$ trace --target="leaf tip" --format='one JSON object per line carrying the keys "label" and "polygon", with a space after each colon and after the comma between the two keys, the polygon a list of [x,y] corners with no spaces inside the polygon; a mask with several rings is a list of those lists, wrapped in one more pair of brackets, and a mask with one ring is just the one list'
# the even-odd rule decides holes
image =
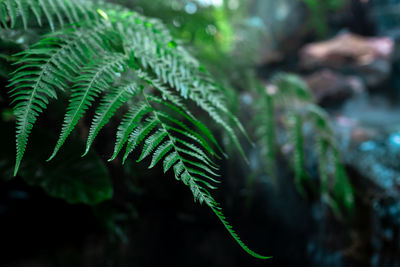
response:
{"label": "leaf tip", "polygon": [[109,21],[109,18],[106,12],[99,8],[98,10],[97,8],[97,12],[101,15],[101,17],[107,21]]}
{"label": "leaf tip", "polygon": [[50,161],[55,157],[56,153],[56,152],[51,153],[53,154],[45,161],[48,162]]}
{"label": "leaf tip", "polygon": [[17,160],[14,170],[14,175],[13,173],[14,177],[17,176],[18,171],[20,166],[20,162],[22,161],[18,160]]}
{"label": "leaf tip", "polygon": [[84,152],[81,156],[81,157],[85,157],[88,153],[90,149],[91,148],[87,147]]}

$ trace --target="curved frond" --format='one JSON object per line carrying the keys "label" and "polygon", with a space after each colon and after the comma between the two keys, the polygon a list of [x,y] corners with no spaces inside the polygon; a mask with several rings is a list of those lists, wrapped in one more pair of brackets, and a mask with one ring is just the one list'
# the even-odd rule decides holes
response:
{"label": "curved frond", "polygon": [[252,250],[244,243],[233,229],[233,228],[226,220],[226,218],[221,211],[217,208],[212,208],[213,211],[217,216],[223,224],[235,241],[239,244],[241,248],[249,254],[256,258],[263,259],[269,259],[273,257],[265,256],[261,255],[257,253]]}
{"label": "curved frond", "polygon": [[[215,123],[222,127],[231,139],[243,157],[246,159],[245,154],[234,130],[227,122],[224,116],[228,116],[241,131],[245,134],[245,130],[236,117],[234,117],[226,107],[222,92],[210,83],[211,78],[201,71],[198,62],[189,56],[183,56],[182,49],[176,45],[171,45],[172,39],[171,35],[166,35],[161,42],[162,47],[144,34],[137,34],[142,31],[147,32],[157,24],[141,22],[136,24],[134,28],[131,24],[122,25],[119,30],[126,38],[124,43],[125,49],[130,54],[140,60],[136,63],[142,65],[144,69],[150,68],[157,77],[157,81],[177,90],[184,99],[189,99],[193,101],[213,119]],[[136,17],[131,11],[125,14],[128,22]]]}
{"label": "curved frond", "polygon": [[[281,73],[272,78],[271,92],[267,89],[262,87],[258,91],[261,100],[267,99],[267,101],[262,102],[259,107],[264,109],[267,105],[268,112],[257,117],[257,123],[264,124],[260,133],[261,139],[263,140],[262,147],[267,147],[266,151],[270,151],[273,144],[270,131],[274,126],[274,111],[268,103],[273,100],[283,114],[286,118],[286,129],[288,133],[288,141],[292,148],[291,159],[295,176],[295,183],[299,192],[304,195],[306,191],[304,189],[304,181],[309,180],[310,177],[306,169],[306,163],[305,148],[309,141],[304,135],[303,128],[304,123],[307,122],[314,130],[312,136],[316,145],[316,149],[318,156],[318,171],[320,183],[320,192],[324,199],[338,217],[342,216],[339,203],[349,211],[353,209],[354,201],[354,197],[351,185],[345,171],[343,164],[340,159],[338,147],[334,139],[334,132],[330,124],[328,115],[324,110],[313,103],[310,91],[307,85],[300,77],[290,74]],[[271,164],[272,159],[271,155],[266,153],[267,164]]]}
{"label": "curved frond", "polygon": [[151,111],[150,107],[144,103],[139,104],[141,105],[136,105],[131,107],[129,112],[125,115],[118,129],[115,145],[114,152],[112,156],[109,160],[110,161],[114,160],[122,149],[125,144],[128,140],[133,130],[137,127],[143,116],[147,115]]}
{"label": "curved frond", "polygon": [[11,23],[10,27],[14,28],[19,20],[22,20],[25,29],[29,28],[28,27],[29,16],[33,14],[39,26],[42,26],[44,16],[47,21],[51,30],[55,30],[57,26],[63,27],[64,25],[78,23],[82,22],[82,18],[89,20],[95,21],[99,19],[99,17],[96,11],[95,7],[91,1],[69,0],[5,0],[0,2],[0,10],[7,10],[1,12],[5,15],[0,17],[0,21],[4,27],[7,27],[7,14],[10,18]]}
{"label": "curved frond", "polygon": [[245,156],[235,131],[239,130],[247,136],[239,121],[226,107],[224,94],[213,81],[210,74],[203,70],[199,62],[190,55],[183,47],[176,43],[164,25],[158,20],[148,18],[117,5],[100,1],[64,0],[0,0],[0,28],[24,28],[47,27],[52,33],[41,37],[40,41],[18,54],[20,67],[12,74],[10,84],[17,124],[17,151],[15,171],[16,175],[25,151],[30,133],[38,117],[46,110],[50,100],[55,99],[59,93],[70,97],[57,143],[49,159],[53,159],[80,120],[98,99],[99,104],[92,119],[84,155],[88,152],[98,134],[112,118],[117,116],[117,110],[124,106],[128,108],[117,130],[114,151],[110,160],[115,159],[125,147],[122,159],[124,163],[133,151],[139,152],[138,162],[150,158],[149,169],[160,163],[164,172],[171,170],[177,180],[189,187],[195,200],[210,207],[222,222],[228,231],[244,250],[254,257],[265,258],[249,249],[227,223],[209,190],[216,189],[218,182],[218,166],[215,162],[224,152],[211,130],[193,114],[191,107],[195,105],[216,124],[231,138],[241,154]]}
{"label": "curved frond", "polygon": [[43,38],[37,43],[33,45],[28,49],[16,55],[21,59],[16,63],[22,65],[13,74],[9,86],[14,88],[10,92],[13,99],[14,107],[14,111],[17,118],[17,154],[15,172],[16,175],[25,150],[30,132],[38,116],[46,109],[50,99],[57,98],[57,91],[64,91],[69,88],[68,81],[72,80],[79,70],[82,65],[89,61],[90,57],[105,47],[105,43],[92,33],[94,28],[71,32],[67,30],[51,34]]}
{"label": "curved frond", "polygon": [[[134,111],[129,114],[130,119],[126,119],[121,123],[117,137],[121,140],[126,140],[125,130],[124,127],[130,127],[135,128],[130,136],[124,157],[124,161],[130,153],[137,147],[143,144],[143,149],[138,161],[142,161],[147,157],[151,156],[151,163],[149,168],[153,168],[158,163],[162,161],[164,172],[172,169],[176,179],[181,181],[191,189],[194,199],[200,203],[204,203],[211,208],[237,243],[248,253],[253,256],[262,259],[267,259],[270,257],[265,257],[252,251],[241,241],[239,237],[225,219],[216,202],[207,189],[215,189],[214,184],[220,182],[215,178],[219,176],[215,171],[216,167],[205,151],[184,139],[192,140],[193,136],[186,132],[187,129],[184,123],[170,119],[166,113],[154,107],[159,102],[158,99],[143,92],[144,100]],[[144,120],[145,114],[149,116]],[[116,147],[116,151],[121,150]]]}
{"label": "curved frond", "polygon": [[86,66],[76,80],[73,87],[70,102],[68,106],[60,136],[52,154],[48,160],[50,160],[54,157],[85,112],[91,105],[94,100],[105,90],[109,88],[111,84],[116,78],[118,74],[126,70],[126,57],[123,55],[115,53],[109,53],[103,55],[101,60]]}
{"label": "curved frond", "polygon": [[110,119],[113,116],[117,109],[130,100],[134,95],[137,89],[137,85],[136,81],[120,87],[115,88],[109,93],[104,96],[93,120],[90,129],[85,152],[83,156],[87,154],[94,140],[98,133]]}

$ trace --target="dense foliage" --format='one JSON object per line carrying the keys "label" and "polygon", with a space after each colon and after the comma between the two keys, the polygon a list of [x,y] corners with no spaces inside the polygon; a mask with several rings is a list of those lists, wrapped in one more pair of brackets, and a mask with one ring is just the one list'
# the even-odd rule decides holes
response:
{"label": "dense foliage", "polygon": [[[218,217],[232,236],[246,252],[257,258],[267,258],[252,251],[243,243],[228,223],[211,191],[218,187],[219,161],[228,156],[235,156],[228,150],[234,146],[246,161],[245,151],[241,146],[237,132],[248,139],[244,128],[239,121],[239,88],[250,92],[256,99],[251,107],[254,118],[253,136],[265,162],[265,171],[272,180],[280,176],[275,160],[281,156],[280,148],[287,144],[291,147],[287,157],[291,164],[297,189],[305,197],[309,188],[322,196],[322,200],[330,206],[337,217],[342,217],[344,211],[351,213],[354,203],[353,191],[346,174],[327,116],[321,108],[313,104],[309,89],[299,77],[289,74],[279,74],[273,77],[266,86],[253,72],[254,45],[248,35],[258,31],[229,17],[229,9],[225,6],[217,8],[206,7],[191,16],[180,1],[157,1],[160,5],[138,0],[145,14],[162,16],[167,25],[119,5],[96,1],[34,0],[0,0],[1,37],[13,39],[16,32],[22,33],[28,46],[14,55],[4,55],[8,62],[14,62],[14,72],[1,75],[10,77],[9,87],[17,126],[16,133],[17,154],[14,175],[35,177],[34,181],[26,179],[28,183],[42,186],[51,195],[67,199],[71,203],[95,204],[112,197],[112,191],[105,165],[92,149],[101,131],[113,130],[113,124],[119,120],[114,140],[108,141],[114,148],[108,159],[118,163],[129,162],[129,156],[138,154],[138,162],[147,162],[150,169],[160,164],[164,173],[172,171],[175,178],[190,188],[195,200],[208,206]],[[30,137],[40,115],[57,116],[65,101],[67,106],[63,112],[64,119],[47,166],[37,158],[23,161],[25,151],[34,150],[43,155],[42,145],[46,143]],[[309,146],[318,152],[319,190],[315,186],[306,167],[306,154]],[[78,132],[87,139],[82,159],[66,161],[82,142],[73,133]],[[245,35],[239,40],[232,40],[233,23]],[[304,133],[305,126],[313,127],[313,141],[307,140]],[[53,140],[45,129],[36,129],[45,140]],[[277,128],[282,128],[285,134],[283,142],[277,140]],[[326,10],[339,7],[339,1],[330,1]],[[306,1],[311,11],[321,5],[313,1]],[[189,52],[175,36],[183,39],[190,48]],[[49,179],[63,173],[61,180]],[[192,54],[202,58],[201,64]],[[45,178],[37,173],[46,173]],[[66,145],[68,138],[74,139]],[[211,75],[203,65],[212,71]]]}
{"label": "dense foliage", "polygon": [[42,28],[49,28],[52,32],[45,35],[27,49],[17,55],[19,68],[11,75],[10,84],[17,124],[17,153],[15,175],[18,171],[28,142],[28,138],[38,116],[45,111],[50,100],[57,98],[57,94],[66,93],[70,95],[60,135],[49,160],[53,159],[77,124],[97,98],[102,97],[91,123],[84,155],[87,154],[96,136],[123,105],[128,109],[124,114],[116,135],[114,152],[110,159],[115,159],[126,144],[123,163],[132,151],[139,147],[141,154],[138,161],[151,157],[150,169],[162,161],[164,173],[172,169],[176,179],[181,181],[191,189],[195,200],[205,204],[212,209],[233,237],[245,251],[258,258],[266,258],[250,250],[239,238],[225,218],[209,190],[216,188],[217,167],[213,161],[223,153],[212,133],[193,113],[187,104],[194,103],[227,132],[241,153],[244,154],[231,123],[244,131],[237,119],[227,109],[220,90],[200,64],[175,42],[162,24],[158,21],[146,18],[121,6],[104,3],[73,1],[44,1],[4,1],[0,2],[1,22],[4,29],[19,27],[20,23],[26,29],[30,28],[32,23],[29,16],[34,16],[36,24]]}

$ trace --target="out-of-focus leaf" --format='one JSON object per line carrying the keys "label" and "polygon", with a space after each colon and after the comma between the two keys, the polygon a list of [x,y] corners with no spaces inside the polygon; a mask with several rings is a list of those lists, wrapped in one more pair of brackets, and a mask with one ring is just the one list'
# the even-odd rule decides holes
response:
{"label": "out-of-focus leaf", "polygon": [[[82,151],[83,143],[78,140],[73,140],[70,145],[66,146],[59,156],[49,163],[44,160],[48,157],[49,151],[43,149],[44,142],[55,142],[55,138],[48,133],[43,131],[37,131],[39,136],[32,141],[31,146],[27,152],[26,159],[21,167],[20,175],[29,185],[42,187],[50,196],[64,199],[71,204],[82,203],[92,205],[99,203],[112,197],[113,191],[108,172],[104,164],[96,153],[90,152],[86,157],[82,158],[79,156]],[[11,179],[14,162],[14,144],[5,140],[13,140],[14,130],[14,123],[7,123],[1,122],[0,140],[2,140],[0,154],[0,170],[2,179]],[[73,139],[80,139],[76,137]]]}

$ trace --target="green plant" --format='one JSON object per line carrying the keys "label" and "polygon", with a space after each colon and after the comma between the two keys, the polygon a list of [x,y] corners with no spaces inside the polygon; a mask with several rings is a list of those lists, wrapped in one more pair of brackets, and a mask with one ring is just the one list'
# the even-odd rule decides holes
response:
{"label": "green plant", "polygon": [[[286,142],[291,148],[290,156],[294,173],[294,182],[299,192],[305,197],[305,183],[310,182],[311,178],[307,171],[306,164],[306,147],[313,143],[307,138],[303,127],[307,124],[313,128],[312,135],[315,150],[318,155],[318,165],[320,184],[320,190],[323,201],[329,205],[338,218],[342,217],[342,209],[351,214],[354,207],[354,201],[353,190],[346,174],[328,117],[324,110],[313,103],[309,88],[301,78],[293,74],[280,73],[274,76],[269,85],[265,87],[259,83],[255,85],[258,89],[257,114],[255,123],[262,126],[257,128],[258,143],[262,150],[262,155],[266,160],[267,166],[266,171],[272,177],[276,177],[275,163],[278,143],[276,139],[277,127],[283,127],[282,131],[287,133]],[[276,120],[277,114],[283,115],[283,123],[278,123]]]}
{"label": "green plant", "polygon": [[243,127],[227,108],[221,90],[202,66],[173,39],[159,20],[150,19],[117,5],[102,2],[71,0],[0,0],[0,22],[4,31],[11,29],[40,29],[45,34],[27,49],[15,55],[18,68],[12,73],[9,85],[17,124],[16,137],[17,151],[14,175],[18,173],[32,129],[38,118],[47,108],[50,101],[65,96],[70,97],[61,131],[49,160],[53,160],[80,120],[94,103],[100,99],[91,124],[83,156],[87,155],[98,133],[121,110],[124,115],[117,131],[114,152],[110,160],[116,159],[126,144],[123,163],[135,149],[140,151],[139,161],[151,157],[150,169],[162,161],[164,173],[172,169],[176,179],[181,181],[190,188],[196,201],[206,204],[217,216],[231,235],[246,252],[257,258],[268,258],[255,253],[246,246],[228,223],[209,190],[215,188],[218,166],[213,162],[224,153],[211,131],[194,113],[197,109],[206,114],[227,133],[240,152],[244,155],[232,124],[244,134]]}
{"label": "green plant", "polygon": [[325,37],[328,33],[328,22],[327,17],[330,12],[338,10],[349,2],[345,0],[328,0],[324,1],[314,0],[302,0],[306,4],[309,11],[309,27],[315,30],[315,31],[319,37]]}

